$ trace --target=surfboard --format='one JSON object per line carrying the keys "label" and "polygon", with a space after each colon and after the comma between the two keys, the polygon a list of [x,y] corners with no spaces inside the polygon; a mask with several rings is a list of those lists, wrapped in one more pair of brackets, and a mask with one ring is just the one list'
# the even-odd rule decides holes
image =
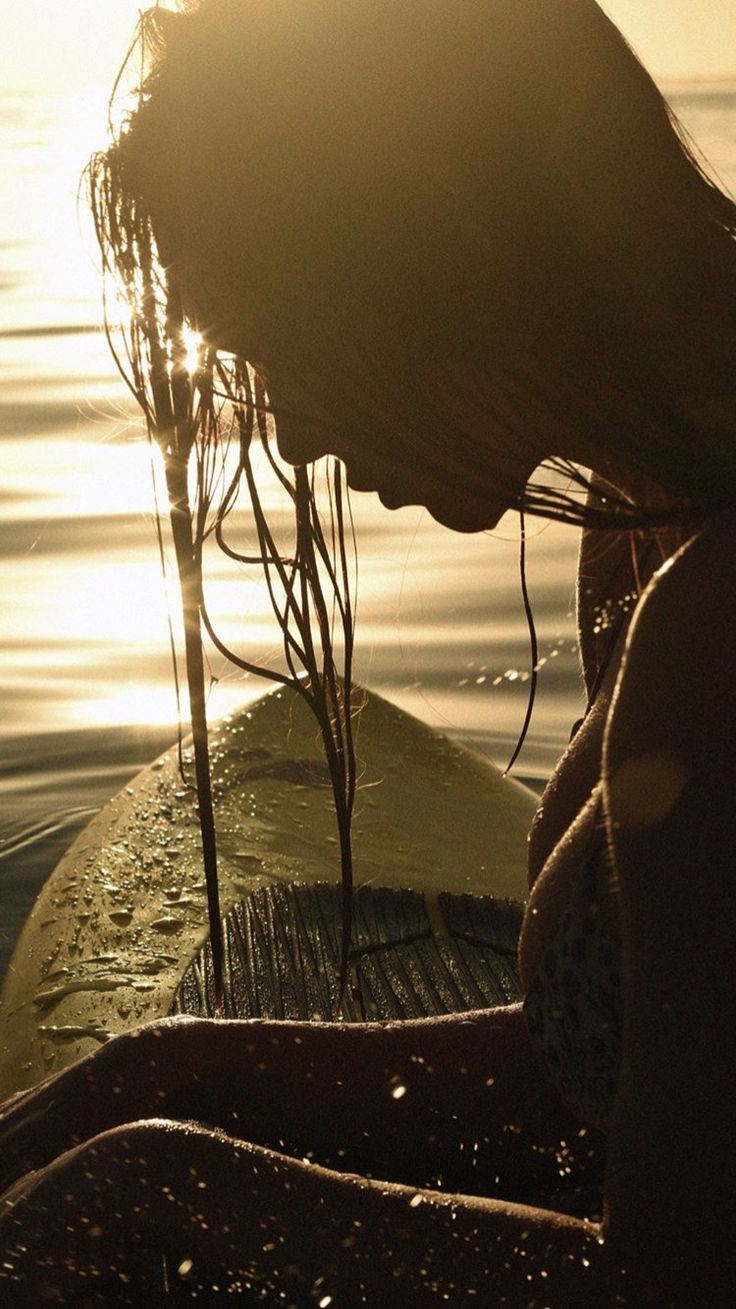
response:
{"label": "surfboard", "polygon": [[[184,777],[174,748],[147,767],[99,812],[65,854],[39,895],[13,953],[0,1002],[0,1097],[32,1086],[120,1032],[166,1014],[193,1008],[186,998],[207,990],[207,912],[190,751],[184,750]],[[357,945],[370,972],[371,918],[389,922],[400,901],[398,938],[427,936],[440,940],[456,931],[468,941],[485,931],[473,906],[489,896],[499,905],[524,900],[526,892],[526,836],[537,801],[533,791],[500,773],[488,759],[417,720],[377,695],[363,690],[355,730],[360,779],[353,826]],[[329,777],[314,720],[298,693],[278,688],[213,726],[211,738],[222,910],[228,916],[229,953],[251,978],[253,999],[244,1001],[246,1014],[259,1012],[257,969],[251,957],[264,949],[260,924],[267,918],[283,972],[301,972],[302,937],[283,938],[283,923],[317,914],[325,922],[325,904],[338,913],[339,849]],[[446,986],[456,986],[457,959],[445,960]],[[399,959],[395,986],[404,985],[406,969]],[[472,998],[473,960],[465,968]],[[415,969],[426,979],[420,948]],[[492,935],[504,930],[496,912]],[[327,939],[337,940],[328,922]]]}

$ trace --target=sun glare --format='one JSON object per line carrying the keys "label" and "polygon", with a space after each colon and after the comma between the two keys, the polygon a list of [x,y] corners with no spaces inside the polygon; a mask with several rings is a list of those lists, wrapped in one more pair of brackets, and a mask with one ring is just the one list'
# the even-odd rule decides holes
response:
{"label": "sun glare", "polygon": [[99,727],[111,724],[131,726],[145,725],[155,727],[172,726],[172,733],[177,720],[177,707],[173,687],[160,683],[142,684],[130,681],[110,695],[92,696],[82,701],[75,707],[74,720],[76,724]]}
{"label": "sun glare", "polygon": [[187,370],[191,377],[195,375],[199,368],[200,351],[203,343],[201,335],[193,329],[185,325],[182,330],[182,334],[186,350],[186,356],[185,361]]}
{"label": "sun glare", "polygon": [[[131,726],[171,727],[173,739],[178,718],[178,713],[173,681],[167,682],[160,679],[150,682],[128,680],[116,690],[106,694],[89,696],[75,704],[70,712],[70,717],[77,726],[105,727],[111,724]],[[208,700],[208,712],[215,718],[243,707],[244,703],[262,693],[263,687],[255,681],[245,682],[239,678],[217,684]],[[181,706],[181,715],[184,734],[189,732],[185,694]]]}

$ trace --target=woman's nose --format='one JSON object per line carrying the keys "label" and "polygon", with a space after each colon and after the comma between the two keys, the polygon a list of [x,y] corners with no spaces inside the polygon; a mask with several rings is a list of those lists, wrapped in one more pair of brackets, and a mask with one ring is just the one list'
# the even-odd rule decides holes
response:
{"label": "woman's nose", "polygon": [[274,419],[279,452],[286,461],[294,465],[300,465],[316,461],[327,453],[340,454],[342,444],[339,431],[329,422],[328,415],[323,413],[321,403],[302,386],[299,381],[284,370],[269,367],[266,371],[265,378],[268,397]]}
{"label": "woman's nose", "polygon": [[300,465],[313,462],[328,453],[337,453],[338,441],[329,430],[307,416],[281,409],[277,405],[273,404],[278,449],[282,458],[292,465]]}

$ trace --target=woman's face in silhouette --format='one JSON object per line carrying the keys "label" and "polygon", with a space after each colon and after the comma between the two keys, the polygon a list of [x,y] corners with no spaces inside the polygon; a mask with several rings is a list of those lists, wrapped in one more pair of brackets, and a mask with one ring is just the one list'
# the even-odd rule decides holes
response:
{"label": "woman's face in silhouette", "polygon": [[[278,448],[283,459],[295,466],[311,463],[331,453],[344,462],[348,484],[355,491],[376,493],[387,510],[415,504],[426,508],[436,521],[452,530],[470,533],[494,528],[506,510],[519,505],[525,486],[537,466],[553,451],[553,437],[520,441],[496,435],[476,412],[459,416],[456,398],[445,424],[434,421],[437,405],[443,405],[443,395],[428,399],[426,423],[418,413],[416,427],[423,434],[407,448],[398,435],[397,421],[357,403],[354,412],[337,413],[333,406],[329,358],[319,388],[304,388],[296,369],[281,362],[279,348],[271,345],[269,331],[258,322],[257,308],[240,303],[227,288],[216,286],[210,276],[187,277],[186,309],[207,340],[217,348],[253,361],[264,377],[275,419]],[[451,457],[452,426],[462,422],[464,459]]]}
{"label": "woman's face in silhouette", "polygon": [[484,427],[475,432],[476,463],[455,464],[450,475],[442,476],[441,460],[452,433],[434,434],[440,460],[434,460],[429,426],[424,455],[418,447],[411,462],[399,451],[395,426],[370,418],[370,435],[355,437],[333,424],[327,411],[310,422],[303,416],[315,410],[300,399],[299,389],[275,368],[268,370],[267,385],[276,420],[277,440],[282,458],[295,465],[311,462],[332,453],[344,462],[348,484],[355,491],[377,493],[383,506],[391,510],[410,505],[424,506],[437,522],[455,531],[468,533],[492,529],[507,510],[518,503],[527,482],[544,454],[509,445],[503,450]]}
{"label": "woman's face in silhouette", "polygon": [[467,533],[492,528],[507,508],[519,505],[533,471],[551,455],[589,469],[623,490],[640,467],[681,494],[690,492],[690,472],[680,433],[693,432],[693,463],[701,468],[696,387],[703,391],[704,420],[714,426],[714,372],[731,403],[733,322],[731,210],[716,208],[710,187],[684,156],[658,91],[596,4],[441,3],[369,1],[364,5],[233,6],[234,23],[207,22],[208,5],[175,18],[139,112],[116,146],[114,178],[149,214],[161,260],[173,271],[189,317],[213,344],[255,363],[267,383],[283,457],[298,466],[332,452],[344,462],[352,488],[377,493],[386,507],[421,504],[440,522]]}

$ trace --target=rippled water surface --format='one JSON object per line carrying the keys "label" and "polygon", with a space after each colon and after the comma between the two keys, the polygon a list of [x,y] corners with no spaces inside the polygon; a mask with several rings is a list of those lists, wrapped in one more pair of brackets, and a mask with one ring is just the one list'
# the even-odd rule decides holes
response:
{"label": "rippled water surface", "polygon": [[[0,722],[4,739],[0,773],[0,969],[37,888],[77,829],[131,773],[174,739],[176,715],[168,645],[167,600],[156,550],[149,457],[139,419],[113,369],[100,327],[99,282],[92,235],[75,198],[82,164],[99,139],[98,124],[104,121],[103,96],[91,90],[82,96],[52,99],[0,97],[0,168],[4,180],[0,224],[0,484],[3,611],[0,656]],[[467,538],[449,534],[416,508],[388,514],[372,496],[353,497],[360,557],[358,677],[412,712],[505,761],[524,715],[529,646],[517,575],[517,527],[510,519],[493,534]],[[581,706],[572,615],[576,533],[570,528],[532,524],[529,576],[543,659],[538,709],[517,773],[538,782],[547,775]],[[213,567],[208,595],[223,631],[248,658],[270,658],[279,645],[264,595],[251,579],[222,560]],[[681,116],[725,182],[736,186],[736,91],[722,88],[678,96]],[[212,659],[211,713],[216,715],[264,689]]]}

